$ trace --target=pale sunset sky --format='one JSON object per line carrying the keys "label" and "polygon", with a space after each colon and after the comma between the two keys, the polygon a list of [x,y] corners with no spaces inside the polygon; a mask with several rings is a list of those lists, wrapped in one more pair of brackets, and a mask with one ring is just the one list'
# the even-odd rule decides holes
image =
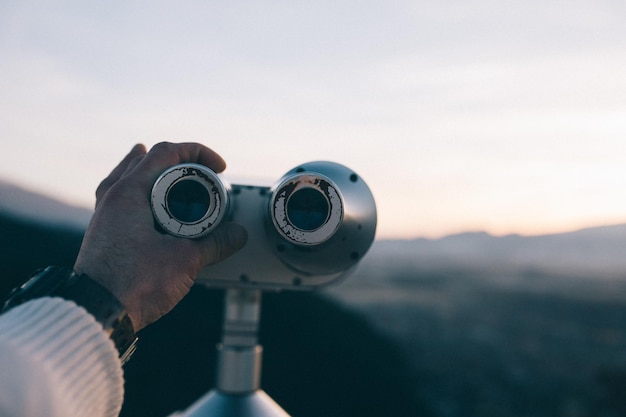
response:
{"label": "pale sunset sky", "polygon": [[584,227],[626,222],[626,2],[602,0],[576,1],[417,1],[123,1],[99,2],[0,1],[0,179],[82,206],[92,207],[97,185],[137,141],[150,146],[162,140],[202,142],[220,153],[228,163],[226,179],[271,182],[299,163],[320,159],[341,162],[359,173],[373,190],[379,212],[378,238],[436,237],[456,232],[484,230],[494,234],[536,234],[566,231]]}

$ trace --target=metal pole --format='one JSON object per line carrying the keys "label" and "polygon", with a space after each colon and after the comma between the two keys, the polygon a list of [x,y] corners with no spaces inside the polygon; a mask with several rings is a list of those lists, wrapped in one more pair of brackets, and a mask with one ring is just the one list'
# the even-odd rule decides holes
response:
{"label": "metal pole", "polygon": [[225,393],[238,394],[243,394],[255,391],[260,388],[260,381],[262,354],[262,347],[257,344],[257,336],[260,313],[261,292],[259,290],[227,289],[226,294],[225,313],[222,343],[218,347],[217,389]]}
{"label": "metal pole", "polygon": [[227,289],[225,299],[224,330],[222,342],[218,347],[217,384],[216,388],[201,398],[181,415],[188,417],[288,417],[290,416],[260,388],[261,363],[262,359],[262,347],[257,344],[257,335],[260,316],[261,291],[248,289]]}

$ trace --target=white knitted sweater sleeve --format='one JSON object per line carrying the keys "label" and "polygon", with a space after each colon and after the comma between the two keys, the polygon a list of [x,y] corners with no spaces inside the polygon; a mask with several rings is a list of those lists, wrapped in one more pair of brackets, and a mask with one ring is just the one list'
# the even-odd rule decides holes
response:
{"label": "white knitted sweater sleeve", "polygon": [[104,417],[119,416],[123,399],[123,373],[116,348],[99,323],[81,307],[70,301],[47,297],[27,302],[0,316],[0,417],[24,416],[71,417],[77,416]]}

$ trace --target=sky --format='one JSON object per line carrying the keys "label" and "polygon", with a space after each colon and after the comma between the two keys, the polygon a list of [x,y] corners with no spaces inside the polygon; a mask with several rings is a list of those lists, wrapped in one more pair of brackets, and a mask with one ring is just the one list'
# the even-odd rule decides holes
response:
{"label": "sky", "polygon": [[229,164],[224,176],[234,182],[273,182],[299,163],[328,159],[348,166],[365,179],[374,194],[378,210],[378,238],[436,237],[466,231],[485,231],[495,234],[544,234],[626,221],[626,3],[619,1],[492,1],[265,1],[43,1],[0,1],[0,179],[85,207],[93,207],[95,187],[137,142],[152,146],[162,140],[200,142],[219,152]]}

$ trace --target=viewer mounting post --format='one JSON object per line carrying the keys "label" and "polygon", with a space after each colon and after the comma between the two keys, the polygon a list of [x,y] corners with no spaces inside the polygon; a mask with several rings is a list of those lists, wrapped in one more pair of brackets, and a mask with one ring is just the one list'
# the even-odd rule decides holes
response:
{"label": "viewer mounting post", "polygon": [[187,410],[184,415],[192,417],[289,417],[287,413],[260,388],[260,382],[262,362],[262,347],[257,344],[257,335],[260,316],[261,296],[261,291],[252,289],[226,289],[222,343],[218,347],[217,380],[217,387],[200,399]]}

